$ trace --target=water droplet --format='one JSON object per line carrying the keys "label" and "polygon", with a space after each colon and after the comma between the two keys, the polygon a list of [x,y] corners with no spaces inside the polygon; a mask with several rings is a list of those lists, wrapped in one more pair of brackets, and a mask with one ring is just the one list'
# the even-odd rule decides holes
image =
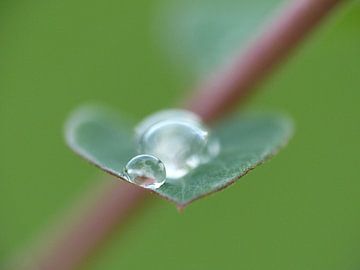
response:
{"label": "water droplet", "polygon": [[157,112],[147,117],[138,124],[135,129],[136,141],[138,142],[142,136],[150,127],[159,122],[166,120],[170,120],[184,121],[188,123],[201,123],[201,119],[195,114],[191,112],[185,110],[177,109],[167,109],[169,110],[165,110],[158,112]]}
{"label": "water droplet", "polygon": [[163,162],[166,168],[167,178],[174,179],[182,177],[201,164],[207,162],[219,153],[219,145],[217,140],[210,139],[209,129],[204,126],[200,119],[193,113],[181,110],[170,110],[157,113],[147,118],[139,124],[136,130],[136,139],[139,153],[144,153],[156,156]]}
{"label": "water droplet", "polygon": [[203,153],[202,154],[202,158],[201,163],[206,163],[208,162],[219,154],[220,150],[220,143],[218,139],[212,136],[211,135],[206,146]]}
{"label": "water droplet", "polygon": [[166,177],[166,172],[165,167],[162,161],[156,157],[151,155],[144,154],[133,157],[126,165],[124,173],[128,180],[133,183],[146,188],[152,189],[156,189],[165,183]]}

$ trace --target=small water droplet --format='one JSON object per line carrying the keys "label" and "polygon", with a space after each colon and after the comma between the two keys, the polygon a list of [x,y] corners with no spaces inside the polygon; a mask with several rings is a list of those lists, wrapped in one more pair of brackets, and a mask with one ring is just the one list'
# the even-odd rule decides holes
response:
{"label": "small water droplet", "polygon": [[140,186],[151,189],[156,189],[165,183],[166,177],[166,170],[164,165],[162,161],[156,157],[151,155],[144,154],[138,155],[132,158],[126,165],[124,174],[129,181]]}

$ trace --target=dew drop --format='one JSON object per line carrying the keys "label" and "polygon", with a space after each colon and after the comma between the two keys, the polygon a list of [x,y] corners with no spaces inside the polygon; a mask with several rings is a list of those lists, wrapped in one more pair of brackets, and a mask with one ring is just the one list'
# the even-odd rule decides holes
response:
{"label": "dew drop", "polygon": [[177,109],[167,109],[169,110],[165,110],[158,112],[157,112],[147,117],[138,124],[135,129],[136,140],[140,139],[140,138],[150,127],[159,122],[166,120],[170,120],[184,121],[188,123],[201,123],[201,119],[195,114],[191,112],[185,110]]}
{"label": "dew drop", "polygon": [[218,141],[212,138],[208,129],[195,114],[187,111],[179,110],[170,110],[154,114],[141,122],[136,129],[136,140],[138,153],[143,153],[153,155],[159,158],[164,164],[166,168],[167,179],[177,179],[182,177],[201,164],[207,162],[217,155],[219,151],[219,145]]}
{"label": "dew drop", "polygon": [[206,163],[210,161],[210,160],[214,158],[219,154],[220,150],[220,143],[218,139],[216,137],[210,136],[208,140],[207,144],[202,154],[201,161],[201,163]]}
{"label": "dew drop", "polygon": [[156,157],[151,155],[143,154],[142,155],[138,155],[132,158],[126,165],[124,173],[127,179],[131,182],[145,188],[153,189],[157,189],[165,183],[166,177],[166,170],[164,165],[162,161]]}

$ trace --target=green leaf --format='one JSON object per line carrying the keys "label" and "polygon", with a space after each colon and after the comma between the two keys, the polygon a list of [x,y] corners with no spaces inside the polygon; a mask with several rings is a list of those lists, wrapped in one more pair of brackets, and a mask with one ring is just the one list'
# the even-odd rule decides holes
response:
{"label": "green leaf", "polygon": [[[174,181],[168,181],[154,192],[182,207],[199,198],[222,189],[233,183],[248,172],[277,153],[280,148],[285,145],[291,136],[293,130],[291,121],[285,117],[274,114],[261,115],[255,114],[249,114],[245,116],[236,116],[218,124],[213,131],[214,135],[220,140],[221,146],[220,154],[208,163],[198,167],[181,179]],[[69,119],[66,126],[66,139],[69,146],[76,152],[89,161],[112,175],[122,178],[122,171],[128,160],[136,154],[132,136],[132,127],[113,112],[105,109],[87,107],[79,109]]]}
{"label": "green leaf", "polygon": [[182,1],[172,1],[165,6],[160,13],[156,29],[161,29],[160,34],[165,48],[177,66],[181,63],[188,69],[197,74],[201,74],[211,72],[213,68],[227,61],[233,54],[238,52],[249,39],[256,34],[259,30],[269,19],[269,17],[282,0],[257,0],[253,1],[243,0],[184,0]]}

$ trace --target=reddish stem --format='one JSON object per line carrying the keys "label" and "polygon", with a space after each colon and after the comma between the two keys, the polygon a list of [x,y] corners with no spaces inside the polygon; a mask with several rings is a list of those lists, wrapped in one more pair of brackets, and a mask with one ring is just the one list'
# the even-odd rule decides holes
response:
{"label": "reddish stem", "polygon": [[[120,184],[118,180],[115,184],[108,179],[104,179],[110,182],[105,184],[101,193],[96,199],[90,198],[88,209],[81,213],[80,218],[74,224],[69,226],[69,231],[59,237],[59,241],[56,244],[55,248],[45,256],[39,265],[40,269],[50,269],[54,270],[73,269],[81,262],[110,234],[118,224],[122,224],[124,219],[127,219],[130,214],[140,205],[145,198],[146,192],[142,189],[130,184],[124,183]],[[79,217],[74,217],[75,220]]]}
{"label": "reddish stem", "polygon": [[[298,0],[290,2],[280,15],[248,48],[244,53],[234,58],[230,64],[219,71],[208,81],[199,88],[186,107],[198,114],[207,122],[214,120],[233,108],[258,83],[282,60],[286,57],[289,53],[329,12],[341,0]],[[71,226],[62,232],[60,237],[55,239],[45,252],[32,256],[31,251],[26,254],[31,257],[32,267],[28,263],[24,269],[50,269],[55,270],[74,269],[89,256],[111,231],[119,224],[123,224],[130,213],[135,211],[146,194],[144,190],[132,185],[123,183],[118,188],[112,183],[106,183],[104,189],[99,197],[93,198],[87,204],[87,211],[78,212],[78,216],[75,220],[70,220]]]}
{"label": "reddish stem", "polygon": [[24,254],[16,257],[10,265],[9,269],[46,270],[54,270],[77,269],[80,264],[84,262],[89,255],[95,251],[104,240],[108,238],[118,225],[124,225],[124,220],[126,220],[142,205],[148,193],[143,189],[131,184],[115,179],[106,179],[99,185],[94,186],[92,190],[78,201],[75,205],[75,209],[64,218],[65,223],[55,224],[57,226],[44,234],[37,247],[26,250]]}
{"label": "reddish stem", "polygon": [[212,121],[227,112],[233,109],[239,102],[244,100],[244,96],[253,91],[255,86],[264,79],[269,72],[274,70],[274,67],[286,57],[305,37],[329,12],[334,6],[342,1],[339,0],[298,0],[289,2],[280,16],[256,39],[251,44],[244,52],[234,58],[230,63],[219,70],[207,81],[198,88],[194,96],[186,106],[189,109],[201,116],[206,121]]}

